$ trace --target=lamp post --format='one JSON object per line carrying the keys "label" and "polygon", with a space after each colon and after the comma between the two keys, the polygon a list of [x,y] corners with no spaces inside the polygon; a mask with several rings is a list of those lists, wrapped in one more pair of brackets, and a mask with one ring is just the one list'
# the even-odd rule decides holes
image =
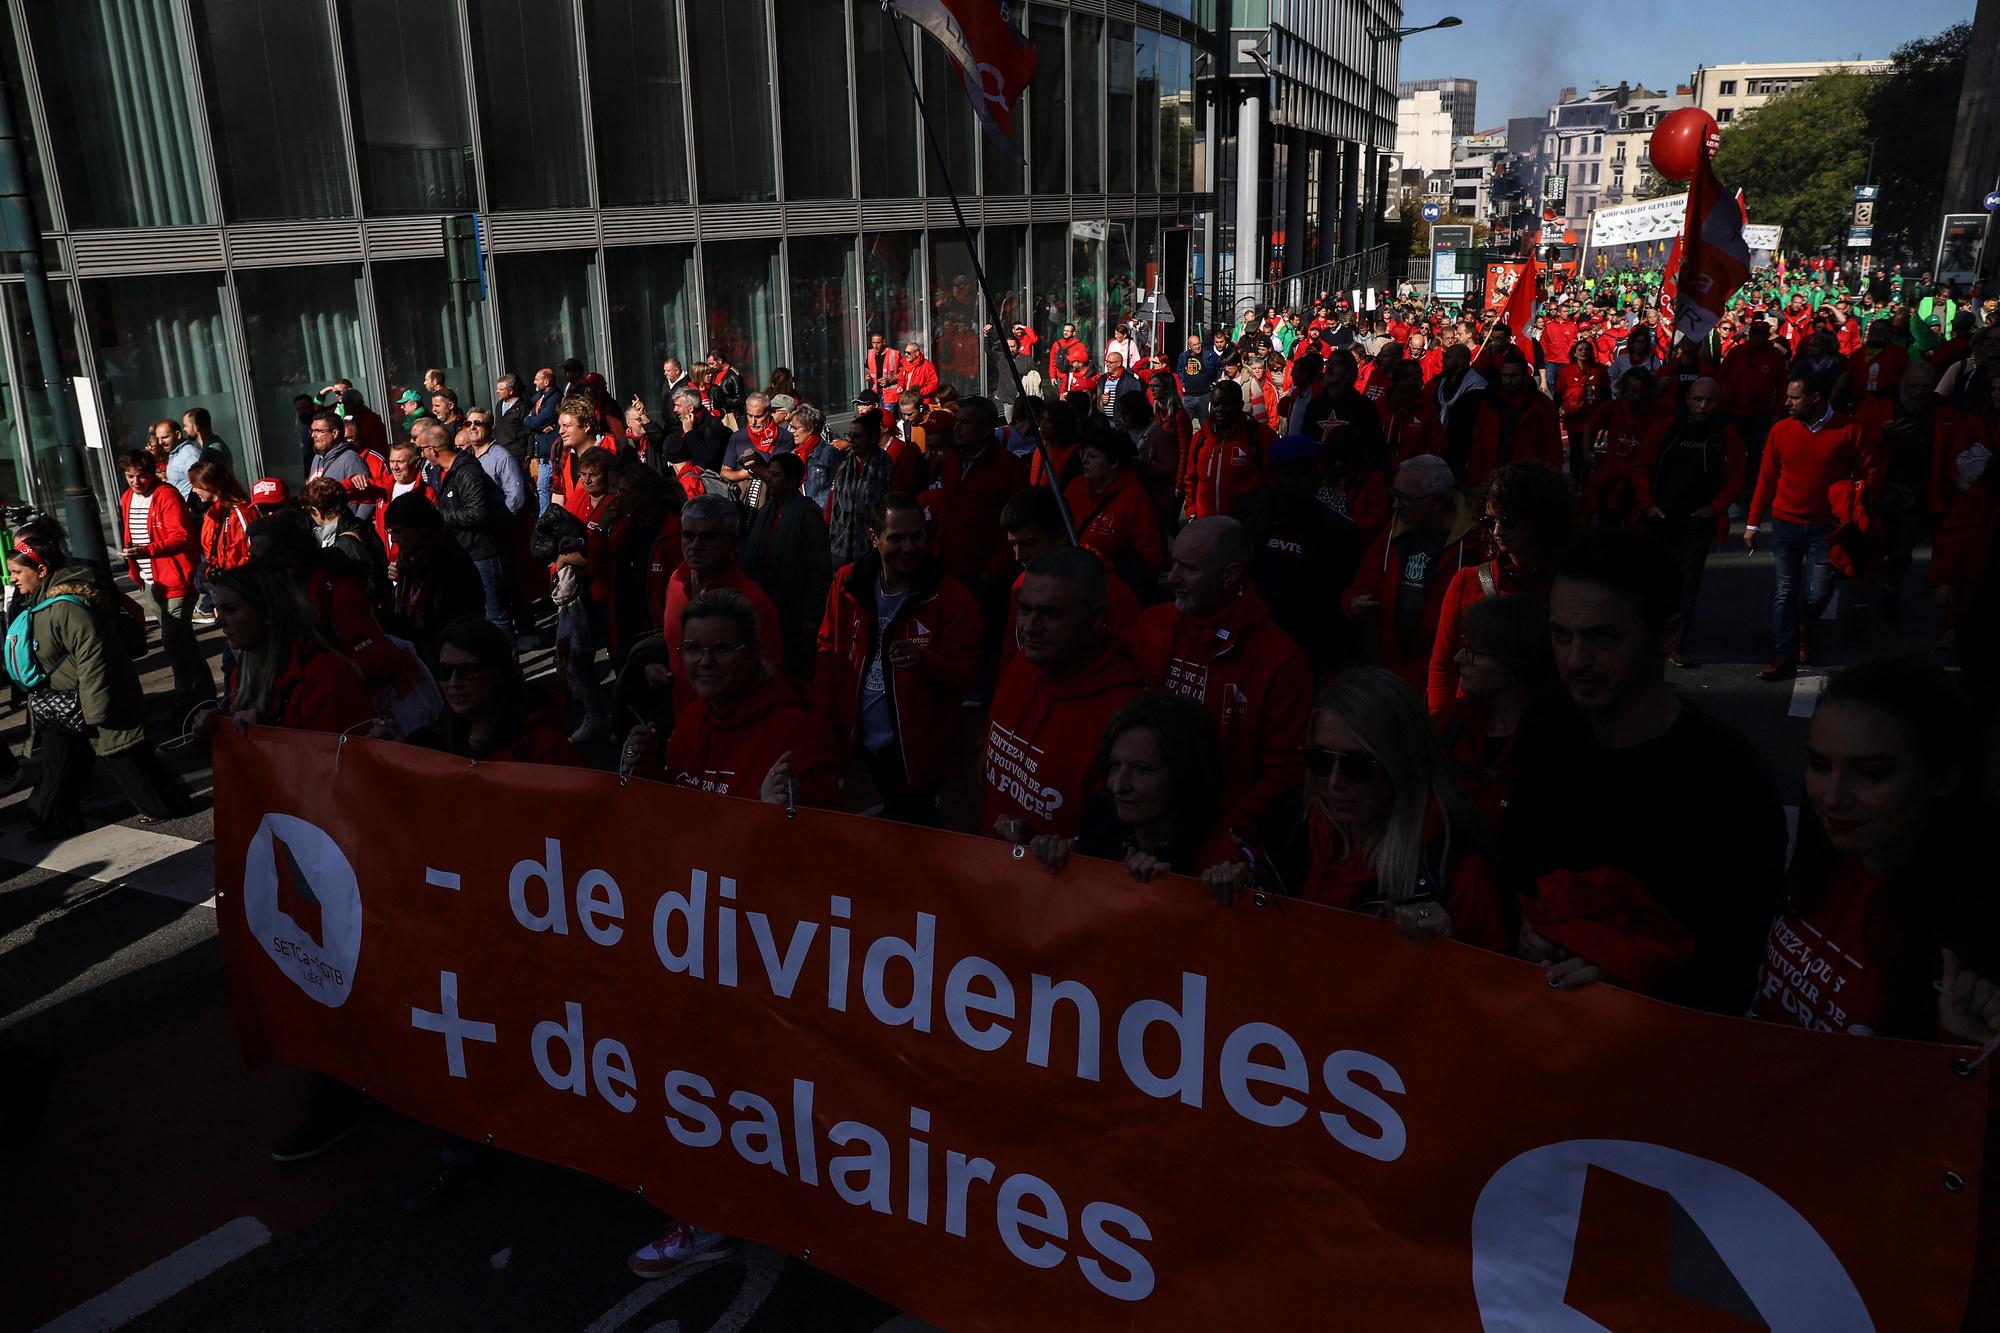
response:
{"label": "lamp post", "polygon": [[1378,162],[1376,143],[1380,53],[1382,43],[1429,31],[1458,27],[1463,21],[1455,16],[1447,16],[1429,25],[1369,31],[1371,64],[1368,94],[1370,100],[1364,177],[1361,251],[1364,255],[1373,248],[1376,220],[1383,207],[1380,184],[1377,180]]}

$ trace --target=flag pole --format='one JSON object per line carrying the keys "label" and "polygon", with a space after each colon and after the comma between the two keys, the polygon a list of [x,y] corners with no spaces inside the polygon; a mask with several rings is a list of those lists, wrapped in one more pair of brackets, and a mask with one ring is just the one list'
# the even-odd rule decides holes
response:
{"label": "flag pole", "polygon": [[[969,227],[917,82],[913,60],[902,28],[892,15],[892,0],[882,0],[883,23],[894,32],[932,158],[951,203],[954,216],[988,312],[985,322],[998,332],[1003,326],[1003,312],[990,287],[975,237]],[[1070,543],[1078,546],[1078,534],[1060,484],[1060,479],[1031,409],[1025,413],[1024,427],[1043,467],[1047,483],[1054,496]],[[1020,400],[1027,397],[1026,388],[1013,356],[1004,359]]]}
{"label": "flag pole", "polygon": [[1687,210],[1683,223],[1680,271],[1676,277],[1673,329],[1677,342],[1688,340],[1682,326],[1682,318],[1694,291],[1699,271],[1697,256],[1701,225],[1705,224],[1706,217],[1695,217],[1696,205],[1701,202],[1701,181],[1710,171],[1710,154],[1708,137],[1704,132],[1698,148],[1698,164],[1694,175],[1690,177]]}

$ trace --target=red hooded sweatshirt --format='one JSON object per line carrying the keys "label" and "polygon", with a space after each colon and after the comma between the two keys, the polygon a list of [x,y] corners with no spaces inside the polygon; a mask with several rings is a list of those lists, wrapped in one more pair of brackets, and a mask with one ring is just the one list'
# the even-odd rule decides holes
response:
{"label": "red hooded sweatshirt", "polygon": [[[981,623],[978,605],[968,591],[934,564],[919,572],[886,630],[888,643],[908,642],[917,646],[921,665],[914,669],[893,666],[881,645],[887,699],[906,780],[914,787],[941,780],[962,751],[963,700],[978,678]],[[877,654],[879,558],[871,553],[864,560],[842,567],[834,576],[818,638],[818,655],[812,683],[815,713],[832,728],[840,755],[852,754],[857,742],[862,693],[871,659]]]}
{"label": "red hooded sweatshirt", "polygon": [[1196,518],[1231,514],[1242,496],[1270,485],[1267,460],[1274,437],[1269,429],[1244,417],[1225,435],[1218,436],[1213,420],[1204,426],[1194,443],[1196,477],[1192,511]]}
{"label": "red hooded sweatshirt", "polygon": [[757,687],[727,715],[718,715],[707,701],[697,700],[681,710],[665,756],[665,771],[671,781],[705,792],[757,800],[766,774],[781,756],[789,752],[796,781],[796,803],[827,808],[839,804],[841,771],[828,727],[813,715],[804,696],[782,679],[772,679]]}
{"label": "red hooded sweatshirt", "polygon": [[[1473,487],[1482,486],[1496,469],[1507,461],[1535,460],[1560,470],[1564,456],[1554,403],[1536,389],[1524,386],[1511,404],[1496,379],[1491,396],[1481,406],[1473,426],[1472,439],[1463,484]],[[1502,457],[1501,427],[1503,413],[1509,406],[1519,408],[1506,457]]]}
{"label": "red hooded sweatshirt", "polygon": [[1301,764],[1299,747],[1306,735],[1314,686],[1313,675],[1302,651],[1271,619],[1262,600],[1246,589],[1213,616],[1196,618],[1167,603],[1143,612],[1129,639],[1148,686],[1180,694],[1201,703],[1217,726],[1222,752],[1222,789],[1226,824],[1242,838],[1254,836],[1259,819],[1280,794],[1297,782]]}
{"label": "red hooded sweatshirt", "polygon": [[1022,459],[995,444],[970,461],[957,449],[939,451],[933,484],[919,496],[932,537],[933,551],[943,562],[946,572],[963,582],[1004,579],[1012,562],[1000,523],[1000,513],[1008,501],[1027,486],[1027,467]]}
{"label": "red hooded sweatshirt", "polygon": [[1152,572],[1163,568],[1166,549],[1157,510],[1135,471],[1129,466],[1111,476],[1102,495],[1092,492],[1088,480],[1080,475],[1068,484],[1064,497],[1078,531],[1078,544],[1093,550],[1113,564],[1130,554],[1136,556]]}
{"label": "red hooded sweatshirt", "polygon": [[1080,823],[1098,741],[1110,717],[1143,687],[1141,675],[1123,644],[1113,644],[1089,665],[1060,680],[1053,680],[1023,655],[1017,654],[1002,673],[992,705],[983,763],[986,793],[980,832],[990,835],[999,816],[1016,816],[1025,819],[1032,834],[1051,833],[1074,837]]}

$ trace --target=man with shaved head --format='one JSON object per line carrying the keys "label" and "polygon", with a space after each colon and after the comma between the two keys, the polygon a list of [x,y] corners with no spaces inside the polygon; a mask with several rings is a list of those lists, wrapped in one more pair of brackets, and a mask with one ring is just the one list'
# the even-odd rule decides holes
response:
{"label": "man with shaved head", "polygon": [[1174,541],[1168,580],[1173,600],[1142,613],[1129,638],[1147,685],[1184,695],[1202,704],[1216,724],[1223,752],[1223,796],[1228,826],[1242,836],[1248,836],[1267,807],[1297,779],[1313,689],[1312,674],[1302,650],[1272,621],[1267,607],[1248,586],[1247,575],[1253,553],[1249,530],[1232,517],[1214,516],[1193,520]]}
{"label": "man with shaved head", "polygon": [[1684,629],[1671,661],[1686,670],[1695,664],[1689,653],[1695,605],[1709,551],[1728,537],[1730,504],[1741,491],[1746,467],[1746,448],[1736,428],[1721,411],[1723,389],[1716,379],[1702,376],[1690,386],[1681,419],[1656,428],[1640,451],[1635,468],[1641,485],[1640,494],[1651,500],[1642,511],[1643,522],[1677,555],[1682,575],[1681,615]]}

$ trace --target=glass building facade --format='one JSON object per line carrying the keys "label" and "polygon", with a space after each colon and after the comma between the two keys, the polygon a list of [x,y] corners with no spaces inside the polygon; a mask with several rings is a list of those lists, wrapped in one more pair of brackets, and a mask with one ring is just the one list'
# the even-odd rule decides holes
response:
{"label": "glass building facade", "polygon": [[[1052,339],[1071,320],[1096,341],[1155,289],[1184,317],[1194,225],[1214,199],[1197,181],[1196,63],[1215,50],[1213,5],[1034,0],[1012,11],[1040,48],[1040,70],[1015,119],[1024,162],[989,141],[936,42],[862,0],[6,0],[0,53],[49,255],[59,347],[103,495],[114,494],[114,453],[140,441],[152,421],[205,407],[244,476],[298,476],[304,464],[294,398],[346,376],[377,406],[439,366],[465,402],[490,402],[494,379],[578,357],[605,373],[616,396],[655,398],[663,357],[723,352],[757,385],[788,366],[807,395],[841,413],[857,388],[868,335],[922,341],[962,393],[987,389],[996,371],[980,342],[985,310],[904,70],[909,51],[944,162],[1006,316]],[[10,263],[0,275],[0,499],[58,504],[59,476],[26,301]],[[484,300],[453,301],[441,220],[476,212],[486,253]]]}

